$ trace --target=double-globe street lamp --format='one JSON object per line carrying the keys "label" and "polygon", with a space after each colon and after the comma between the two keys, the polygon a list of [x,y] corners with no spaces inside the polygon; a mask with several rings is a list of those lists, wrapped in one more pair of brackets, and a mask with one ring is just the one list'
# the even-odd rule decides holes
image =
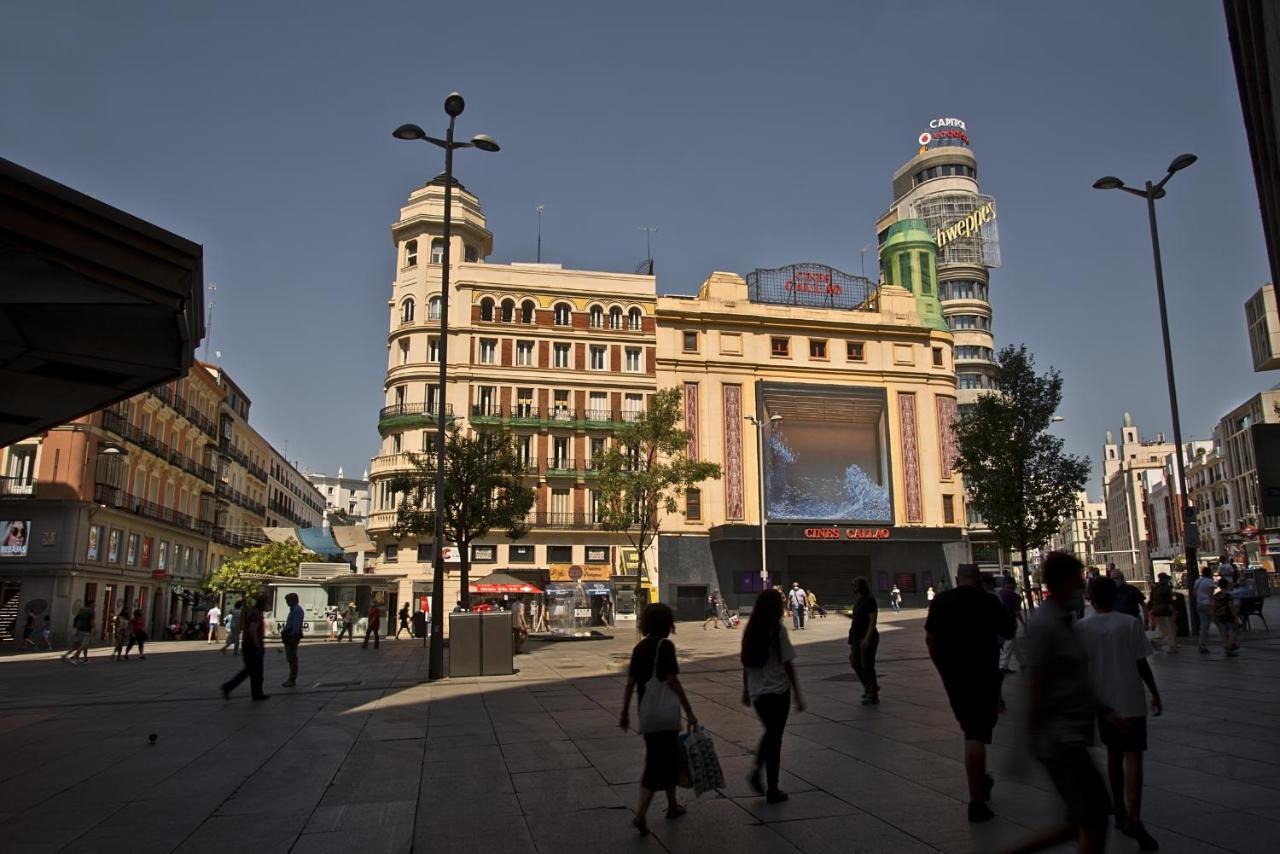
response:
{"label": "double-globe street lamp", "polygon": [[428,679],[444,678],[443,654],[444,576],[443,544],[444,532],[445,434],[448,420],[444,403],[447,387],[447,360],[450,265],[452,174],[453,153],[455,149],[472,148],[495,153],[500,147],[491,137],[481,134],[474,136],[470,142],[458,142],[454,140],[455,120],[465,110],[465,101],[459,93],[453,92],[445,99],[444,108],[450,119],[444,140],[429,136],[416,124],[403,124],[392,133],[396,139],[425,141],[445,150],[442,273],[440,302],[439,367],[439,388],[436,400],[437,429],[436,446],[436,476],[433,494],[434,511],[432,615],[428,670]]}
{"label": "double-globe street lamp", "polygon": [[776,414],[771,416],[766,420],[762,420],[754,415],[747,415],[743,418],[752,424],[756,429],[758,441],[759,504],[760,522],[760,537],[761,559],[760,576],[763,590],[768,587],[769,577],[767,566],[766,532],[767,504],[765,489],[764,429],[766,425],[776,423],[782,420],[782,416]]}
{"label": "double-globe street lamp", "polygon": [[[1181,154],[1171,162],[1164,177],[1157,183],[1146,181],[1143,190],[1126,186],[1122,180],[1113,176],[1106,176],[1093,183],[1095,189],[1109,190],[1116,189],[1144,198],[1147,204],[1155,269],[1155,276],[1174,439],[1176,447],[1175,462],[1178,485],[1184,496],[1182,514],[1187,586],[1189,590],[1194,586],[1197,566],[1198,531],[1195,520],[1195,511],[1188,498],[1183,458],[1183,446],[1168,321],[1156,216],[1155,201],[1166,196],[1164,187],[1175,173],[1193,164],[1198,158],[1192,154]],[[1193,608],[1190,616],[1197,617]]]}

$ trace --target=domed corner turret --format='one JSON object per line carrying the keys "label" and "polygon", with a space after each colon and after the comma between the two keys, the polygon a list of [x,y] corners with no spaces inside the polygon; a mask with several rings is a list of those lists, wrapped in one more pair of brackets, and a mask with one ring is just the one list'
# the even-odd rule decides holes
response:
{"label": "domed corner turret", "polygon": [[900,286],[914,294],[920,322],[927,328],[942,331],[950,331],[943,316],[938,294],[937,270],[938,248],[923,219],[902,219],[890,226],[880,250],[881,266],[886,283]]}

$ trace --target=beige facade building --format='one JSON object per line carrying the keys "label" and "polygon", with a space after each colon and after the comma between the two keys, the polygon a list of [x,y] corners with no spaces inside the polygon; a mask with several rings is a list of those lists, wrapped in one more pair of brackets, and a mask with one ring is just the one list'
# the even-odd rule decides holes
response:
{"label": "beige facade building", "polygon": [[[826,603],[850,602],[854,577],[865,576],[883,594],[895,582],[910,599],[943,582],[950,564],[961,559],[964,509],[949,425],[955,414],[955,383],[951,334],[923,326],[913,293],[897,286],[881,286],[814,264],[750,274],[712,273],[694,297],[662,296],[657,304],[658,388],[681,387],[693,455],[721,465],[724,477],[706,483],[688,497],[681,513],[665,517],[659,539],[660,594],[684,618],[699,617],[707,593],[718,590],[731,608],[750,603],[761,587],[761,509],[765,508],[770,582],[799,582]],[[761,437],[750,418],[764,425]]]}
{"label": "beige facade building", "polygon": [[1280,317],[1273,283],[1267,283],[1245,302],[1246,320],[1253,366],[1255,371],[1275,370],[1280,367]]}
{"label": "beige facade building", "polygon": [[1143,471],[1163,469],[1166,460],[1177,448],[1161,436],[1154,441],[1143,440],[1130,415],[1125,412],[1121,443],[1116,444],[1111,433],[1107,433],[1103,456],[1104,474],[1103,483],[1106,508],[1108,551],[1107,562],[1113,563],[1131,580],[1148,579],[1150,569],[1149,536],[1145,506]]}
{"label": "beige facade building", "polygon": [[1071,517],[1064,519],[1058,532],[1048,545],[1048,551],[1060,550],[1073,554],[1088,567],[1107,563],[1108,559],[1105,554],[1108,548],[1106,538],[1106,505],[1104,501],[1091,501],[1086,491],[1077,492],[1075,505]]}
{"label": "beige facade building", "polygon": [[1238,529],[1228,474],[1227,461],[1222,451],[1220,426],[1214,429],[1214,438],[1207,449],[1188,461],[1186,467],[1189,494],[1196,511],[1200,541],[1199,552],[1207,556],[1221,555]]}
{"label": "beige facade building", "polygon": [[[508,429],[518,437],[536,499],[529,535],[514,543],[497,533],[473,548],[473,579],[499,570],[555,591],[575,578],[586,583],[595,622],[604,601],[618,588],[634,589],[637,563],[624,534],[602,531],[597,520],[592,460],[610,443],[617,428],[645,409],[655,376],[654,277],[564,269],[558,264],[488,264],[485,260],[493,244],[477,197],[455,184],[447,386],[442,396],[438,388],[443,206],[442,177],[414,191],[392,231],[400,264],[389,302],[388,368],[379,427],[382,445],[369,470],[372,500],[367,529],[379,548],[375,572],[398,578],[391,595],[419,603],[431,591],[433,547],[430,536],[397,538],[392,534],[398,500],[388,480],[411,467],[409,454],[433,448],[439,405],[466,431]],[[447,573],[445,601],[451,605],[460,595],[457,572]]]}

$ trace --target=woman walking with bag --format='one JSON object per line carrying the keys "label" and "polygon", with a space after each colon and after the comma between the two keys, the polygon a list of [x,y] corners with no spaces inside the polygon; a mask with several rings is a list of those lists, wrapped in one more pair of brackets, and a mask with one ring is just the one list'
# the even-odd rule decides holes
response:
{"label": "woman walking with bag", "polygon": [[[743,635],[740,658],[743,668],[743,704],[754,707],[765,728],[756,755],[755,766],[748,780],[755,793],[764,794],[768,803],[779,803],[788,800],[788,795],[779,789],[781,746],[793,691],[797,710],[802,712],[805,708],[793,664],[795,653],[782,622],[785,611],[783,599],[777,591],[767,589],[758,596]],[[767,791],[761,783],[761,766],[766,771]]]}
{"label": "woman walking with bag", "polygon": [[650,833],[645,816],[655,793],[661,789],[667,796],[667,818],[676,818],[687,811],[676,800],[676,788],[680,763],[680,712],[683,707],[690,729],[696,725],[697,720],[677,676],[679,670],[674,645],[669,639],[674,627],[674,614],[668,605],[655,603],[647,606],[640,617],[640,629],[644,636],[633,650],[619,723],[624,732],[630,728],[629,709],[633,693],[638,691],[637,714],[637,729],[644,737],[646,748],[645,764],[640,786],[640,796],[633,824],[642,836]]}
{"label": "woman walking with bag", "polygon": [[852,667],[864,690],[861,702],[865,705],[878,705],[879,686],[875,670],[875,662],[878,645],[878,631],[877,626],[878,606],[866,579],[861,576],[853,581],[856,598],[848,640],[850,647],[850,660]]}

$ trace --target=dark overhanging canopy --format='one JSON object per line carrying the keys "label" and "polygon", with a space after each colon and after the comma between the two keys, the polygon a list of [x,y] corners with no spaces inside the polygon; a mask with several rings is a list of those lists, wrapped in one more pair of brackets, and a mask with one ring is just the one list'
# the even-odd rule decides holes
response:
{"label": "dark overhanging canopy", "polygon": [[0,448],[186,374],[204,333],[202,247],[0,157],[0,390]]}

